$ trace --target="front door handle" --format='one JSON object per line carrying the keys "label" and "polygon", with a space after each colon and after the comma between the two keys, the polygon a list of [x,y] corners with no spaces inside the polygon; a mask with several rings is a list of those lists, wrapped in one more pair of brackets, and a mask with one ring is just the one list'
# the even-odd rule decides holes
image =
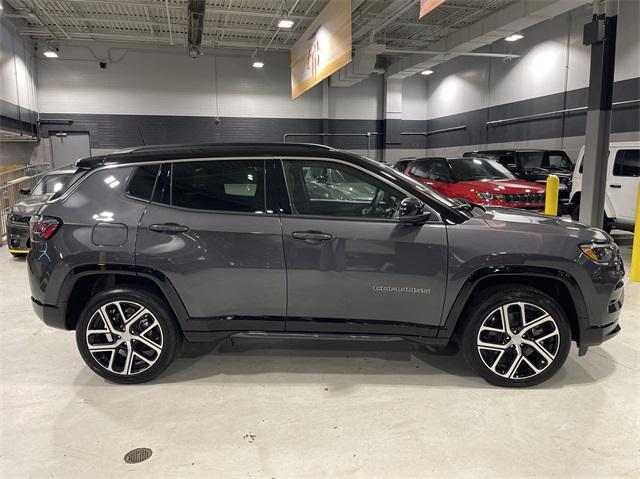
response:
{"label": "front door handle", "polygon": [[290,235],[295,239],[302,240],[311,243],[326,241],[333,239],[333,235],[320,232],[310,231],[306,231],[304,232],[294,232]]}
{"label": "front door handle", "polygon": [[149,230],[156,232],[170,234],[175,234],[184,233],[189,231],[189,227],[180,225],[175,223],[167,223],[163,224],[153,224],[149,226]]}
{"label": "front door handle", "polygon": [[617,188],[617,189],[621,188],[621,185],[619,184],[610,184],[609,186],[612,188]]}

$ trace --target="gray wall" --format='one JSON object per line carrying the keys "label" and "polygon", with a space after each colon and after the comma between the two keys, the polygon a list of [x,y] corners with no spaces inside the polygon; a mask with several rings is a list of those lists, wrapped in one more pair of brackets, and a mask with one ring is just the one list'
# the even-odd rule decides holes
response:
{"label": "gray wall", "polygon": [[[590,50],[582,44],[583,25],[591,19],[591,8],[581,8],[541,23],[523,31],[525,38],[511,44],[500,40],[483,51],[519,54],[520,58],[507,62],[501,59],[459,57],[434,68],[435,73],[423,79],[426,88],[421,89],[416,79],[419,75],[405,81],[405,95],[403,119],[410,120],[428,119],[429,130],[465,125],[467,130],[430,136],[428,154],[458,154],[473,148],[494,147],[540,147],[565,148],[574,159],[584,140],[584,113],[567,115],[486,128],[487,121],[585,106],[589,70]],[[621,1],[617,39],[614,101],[635,100],[640,98],[640,1]],[[640,139],[639,104],[616,108],[612,123],[613,139]]]}
{"label": "gray wall", "polygon": [[[9,24],[3,20],[0,24],[0,130],[20,134],[29,137],[35,133],[37,116],[36,109],[35,61],[33,47],[28,39],[17,34]],[[37,154],[37,143],[0,143],[0,166],[17,165],[38,161]]]}
{"label": "gray wall", "polygon": [[[268,53],[263,70],[252,69],[250,53],[224,50],[192,60],[181,48],[144,46],[128,47],[121,44],[79,43],[61,45],[60,59],[50,60],[37,56],[37,109],[45,123],[41,126],[42,150],[47,150],[49,131],[70,130],[90,132],[94,153],[141,144],[197,141],[282,141],[286,133],[303,133],[309,136],[289,136],[289,141],[322,142],[321,133],[349,133],[353,135],[325,137],[329,144],[379,156],[385,140],[391,160],[428,153],[455,154],[475,148],[503,146],[540,146],[564,148],[574,157],[583,141],[585,115],[580,113],[487,128],[486,121],[586,105],[589,59],[589,49],[582,45],[582,27],[590,18],[590,9],[582,8],[524,30],[525,39],[510,45],[501,40],[486,49],[501,53],[511,50],[522,57],[506,63],[500,59],[459,57],[437,66],[432,76],[415,75],[403,81],[401,119],[384,120],[384,77],[377,74],[350,88],[331,88],[315,87],[296,100],[290,101],[289,55],[285,53]],[[616,100],[640,99],[640,35],[637,23],[640,13],[640,2],[622,0],[619,24],[616,75]],[[640,139],[638,103],[614,110],[612,139]],[[400,134],[430,131],[454,126],[466,126],[459,131],[423,136]],[[387,137],[363,135],[385,131],[385,122],[396,122]],[[108,67],[102,70],[97,64],[99,59],[109,59]],[[3,59],[8,47],[2,42]]]}

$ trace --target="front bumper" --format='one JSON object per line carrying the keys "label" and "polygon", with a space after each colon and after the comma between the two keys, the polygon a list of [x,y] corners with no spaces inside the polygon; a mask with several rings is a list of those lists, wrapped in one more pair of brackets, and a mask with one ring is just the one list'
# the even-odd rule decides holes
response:
{"label": "front bumper", "polygon": [[25,254],[29,252],[30,248],[29,224],[10,221],[7,224],[7,242],[10,252],[16,254]]}
{"label": "front bumper", "polygon": [[621,279],[615,286],[610,295],[606,310],[601,319],[601,325],[593,325],[581,331],[578,344],[580,355],[585,354],[590,346],[596,346],[616,336],[621,330],[619,323],[619,317],[624,301],[624,284]]}

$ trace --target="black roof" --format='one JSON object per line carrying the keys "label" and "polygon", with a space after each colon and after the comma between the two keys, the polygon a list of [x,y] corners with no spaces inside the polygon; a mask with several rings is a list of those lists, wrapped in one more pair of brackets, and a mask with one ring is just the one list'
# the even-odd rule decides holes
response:
{"label": "black roof", "polygon": [[94,168],[105,165],[131,163],[198,158],[237,156],[267,157],[276,156],[326,157],[353,160],[363,158],[344,151],[338,150],[327,146],[307,143],[213,143],[211,144],[190,144],[145,146],[122,150],[103,155],[89,157],[78,160],[75,165],[80,168]]}

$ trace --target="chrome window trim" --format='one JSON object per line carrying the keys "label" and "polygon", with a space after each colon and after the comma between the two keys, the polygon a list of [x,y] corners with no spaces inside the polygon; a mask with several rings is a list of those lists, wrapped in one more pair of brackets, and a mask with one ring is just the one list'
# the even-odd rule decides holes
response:
{"label": "chrome window trim", "polygon": [[[291,160],[317,161],[341,163],[359,170],[385,183],[409,197],[422,201],[413,194],[398,186],[387,179],[362,167],[351,162],[339,159],[321,156],[315,157],[309,157],[293,155],[281,156],[250,156],[245,155],[241,156],[208,157],[196,158],[191,158],[123,163],[119,164],[105,165],[92,169],[59,197],[54,200],[49,200],[46,204],[60,203],[77,190],[80,185],[88,178],[92,175],[100,171],[118,168],[137,167],[142,164],[149,165],[158,164],[208,161],[241,160],[251,161],[262,160],[274,160],[278,161]],[[435,210],[426,203],[424,204],[435,216],[439,222],[442,222],[442,218],[438,211]],[[328,216],[310,216],[314,218],[333,218]],[[188,209],[191,211],[217,211],[215,210],[208,210]],[[286,216],[292,217],[304,216],[306,215],[295,215],[291,214]],[[433,223],[437,221],[430,221],[425,224]],[[289,189],[287,184],[287,194],[289,194]],[[244,214],[257,214],[244,212]],[[351,219],[359,219],[356,217],[351,217]],[[149,204],[155,203],[149,200]],[[346,218],[344,217],[332,217],[335,218]],[[172,205],[162,205],[172,207]]]}

